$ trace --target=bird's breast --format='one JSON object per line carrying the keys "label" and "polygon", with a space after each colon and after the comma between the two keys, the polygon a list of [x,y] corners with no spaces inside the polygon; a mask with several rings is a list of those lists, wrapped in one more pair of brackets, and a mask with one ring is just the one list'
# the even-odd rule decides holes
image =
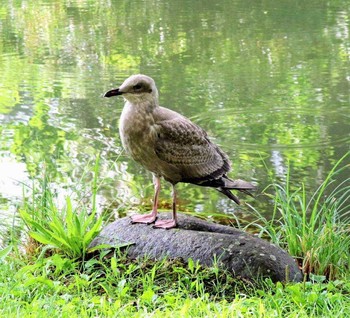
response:
{"label": "bird's breast", "polygon": [[125,106],[120,119],[119,130],[122,143],[127,153],[131,155],[134,160],[144,165],[148,166],[147,163],[155,160],[155,142],[157,134],[153,117],[150,113],[140,110],[133,110],[131,107]]}
{"label": "bird's breast", "polygon": [[146,169],[159,176],[163,176],[167,180],[173,183],[179,182],[181,178],[176,167],[171,165],[160,159],[156,153],[156,145],[158,137],[157,123],[156,123],[152,113],[141,109],[134,109],[132,105],[125,104],[120,120],[119,127],[120,136],[123,146],[127,153],[136,161],[145,167]]}

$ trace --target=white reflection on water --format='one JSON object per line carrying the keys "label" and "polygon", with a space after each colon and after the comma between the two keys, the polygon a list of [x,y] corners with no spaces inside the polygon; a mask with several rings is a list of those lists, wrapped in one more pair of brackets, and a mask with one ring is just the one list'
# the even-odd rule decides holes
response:
{"label": "white reflection on water", "polygon": [[17,198],[22,197],[23,186],[28,180],[28,175],[26,171],[26,166],[24,163],[15,161],[15,159],[10,157],[4,157],[0,159],[0,193],[2,197],[15,197]]}
{"label": "white reflection on water", "polygon": [[275,174],[281,178],[284,178],[286,174],[287,170],[285,166],[283,157],[280,151],[276,150],[272,150],[270,160],[275,171]]}
{"label": "white reflection on water", "polygon": [[0,225],[11,224],[13,221],[13,217],[17,215],[17,211],[18,205],[22,198],[23,194],[23,189],[24,185],[28,180],[28,175],[26,171],[26,165],[21,162],[16,162],[15,159],[10,156],[2,157],[3,153],[0,152],[0,200],[1,198],[0,207]]}

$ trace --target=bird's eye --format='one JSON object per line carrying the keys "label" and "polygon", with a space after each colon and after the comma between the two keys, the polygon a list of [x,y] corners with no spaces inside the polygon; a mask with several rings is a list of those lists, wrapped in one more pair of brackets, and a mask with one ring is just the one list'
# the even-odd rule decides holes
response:
{"label": "bird's eye", "polygon": [[137,84],[133,86],[134,90],[139,90],[143,87],[142,86],[141,84]]}

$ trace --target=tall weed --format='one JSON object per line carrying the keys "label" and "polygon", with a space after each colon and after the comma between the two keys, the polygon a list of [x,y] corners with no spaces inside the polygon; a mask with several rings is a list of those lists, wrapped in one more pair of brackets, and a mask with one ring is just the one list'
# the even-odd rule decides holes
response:
{"label": "tall weed", "polygon": [[349,166],[340,167],[346,155],[337,162],[321,184],[314,193],[309,194],[302,183],[297,189],[292,189],[291,184],[290,167],[288,170],[285,185],[274,183],[267,187],[265,191],[273,190],[274,194],[267,194],[274,202],[273,218],[269,220],[252,207],[251,208],[257,216],[261,235],[267,235],[272,242],[284,248],[294,257],[298,260],[303,273],[307,275],[311,274],[323,276],[328,279],[334,279],[342,277],[349,271],[350,261],[349,253],[350,249],[350,177],[332,189],[339,173],[349,173]]}

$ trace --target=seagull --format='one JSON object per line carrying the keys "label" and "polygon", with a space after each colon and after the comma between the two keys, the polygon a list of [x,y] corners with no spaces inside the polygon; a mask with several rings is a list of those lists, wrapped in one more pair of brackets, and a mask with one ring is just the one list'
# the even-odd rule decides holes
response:
{"label": "seagull", "polygon": [[[153,174],[154,194],[152,212],[145,215],[135,215],[131,217],[133,223],[140,223],[153,224],[157,228],[169,229],[177,226],[176,197],[175,185],[180,182],[189,183],[201,186],[214,188],[238,204],[240,204],[239,200],[230,190],[238,190],[250,195],[250,191],[256,189],[253,184],[239,179],[235,180],[230,179],[227,174],[231,169],[231,164],[227,155],[215,144],[209,138],[206,131],[182,115],[170,109],[160,106],[158,100],[158,91],[154,80],[149,76],[139,74],[131,76],[124,81],[119,88],[110,90],[105,93],[104,97],[120,96],[124,97],[125,102],[119,122],[119,132],[122,144],[127,153],[136,161]],[[165,220],[157,220],[157,211],[158,201],[161,185],[161,177],[172,184],[172,218]]]}

